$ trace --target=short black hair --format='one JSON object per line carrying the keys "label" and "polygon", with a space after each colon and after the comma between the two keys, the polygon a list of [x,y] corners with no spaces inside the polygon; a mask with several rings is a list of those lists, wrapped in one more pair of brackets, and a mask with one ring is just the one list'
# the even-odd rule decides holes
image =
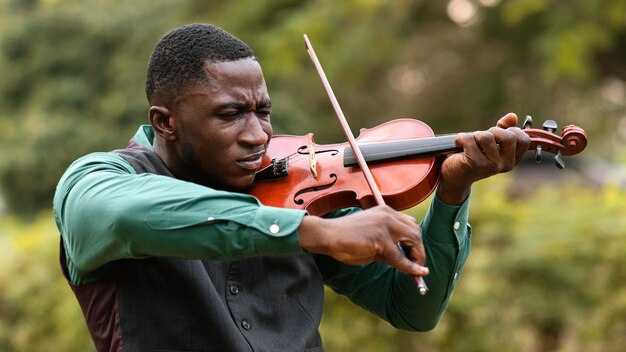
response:
{"label": "short black hair", "polygon": [[147,71],[146,86],[147,99],[151,103],[156,96],[171,97],[172,93],[181,91],[193,84],[206,82],[207,78],[203,66],[207,60],[211,62],[224,62],[250,58],[256,59],[252,50],[242,41],[214,25],[196,23],[182,26],[174,29],[165,34],[157,43],[151,55]]}

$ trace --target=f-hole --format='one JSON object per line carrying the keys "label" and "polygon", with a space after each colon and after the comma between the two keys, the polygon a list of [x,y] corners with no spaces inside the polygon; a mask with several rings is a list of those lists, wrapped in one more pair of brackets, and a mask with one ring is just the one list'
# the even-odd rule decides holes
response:
{"label": "f-hole", "polygon": [[305,188],[296,192],[293,198],[294,203],[300,205],[304,203],[304,199],[298,199],[299,196],[305,193],[315,192],[326,189],[331,187],[337,182],[337,178],[336,174],[330,174],[329,177],[333,179],[330,183],[322,185]]}
{"label": "f-hole", "polygon": [[[331,156],[337,155],[339,152],[339,150],[335,149],[328,149],[326,150],[319,150],[314,153],[318,154],[327,153],[331,153]],[[308,155],[309,153],[308,148],[310,148],[306,145],[302,146],[297,149],[297,153],[303,155]]]}

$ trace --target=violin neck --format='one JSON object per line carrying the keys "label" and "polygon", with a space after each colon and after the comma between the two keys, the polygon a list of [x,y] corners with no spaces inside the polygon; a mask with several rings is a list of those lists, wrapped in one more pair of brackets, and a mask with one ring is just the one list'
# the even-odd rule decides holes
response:
{"label": "violin neck", "polygon": [[[395,160],[405,158],[429,158],[440,154],[451,153],[462,151],[462,147],[457,147],[455,143],[456,134],[393,141],[364,143],[358,145],[366,162],[369,163],[377,163]],[[357,166],[357,160],[351,148],[345,148],[344,153],[344,167]]]}

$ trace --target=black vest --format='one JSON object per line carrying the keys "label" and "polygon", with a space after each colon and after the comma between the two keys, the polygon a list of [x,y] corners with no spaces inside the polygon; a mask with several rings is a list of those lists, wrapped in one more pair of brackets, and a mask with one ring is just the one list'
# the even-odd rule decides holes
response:
{"label": "black vest", "polygon": [[[255,257],[243,260],[186,260],[166,258],[152,258],[140,260],[120,260],[109,264],[112,274],[104,279],[91,284],[71,286],[82,308],[92,337],[99,351],[322,351],[321,339],[318,330],[323,306],[323,281],[312,254]],[[128,149],[115,151],[132,165],[138,173],[152,173],[174,177],[155,153],[134,146]],[[65,255],[61,252],[61,262],[65,265]]]}

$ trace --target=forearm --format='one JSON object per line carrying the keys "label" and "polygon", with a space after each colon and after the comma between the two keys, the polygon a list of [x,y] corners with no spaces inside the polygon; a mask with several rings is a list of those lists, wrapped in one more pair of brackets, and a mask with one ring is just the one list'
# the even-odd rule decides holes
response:
{"label": "forearm", "polygon": [[318,257],[318,264],[327,284],[337,292],[348,296],[351,300],[385,319],[398,328],[420,331],[432,329],[436,324],[445,310],[469,252],[470,230],[467,224],[467,200],[461,207],[450,207],[435,199],[422,224],[424,245],[427,252],[426,266],[430,269],[429,275],[425,277],[429,290],[425,296],[420,295],[411,276],[405,275],[382,263],[375,263],[359,266],[346,265],[327,257]]}
{"label": "forearm", "polygon": [[167,177],[149,174],[135,175],[116,168],[98,169],[90,168],[74,182],[61,182],[55,198],[55,215],[65,243],[70,272],[75,278],[84,275],[114,260],[155,256],[214,259],[240,258],[257,255],[292,253],[301,253],[297,229],[304,215],[302,211],[263,207],[251,196],[218,191]]}
{"label": "forearm", "polygon": [[424,331],[434,328],[447,308],[452,293],[460,277],[464,265],[469,255],[471,241],[471,229],[468,223],[469,194],[467,195],[460,206],[452,206],[435,197],[422,223],[424,245],[427,252],[427,265],[430,270],[430,274],[424,278],[429,288],[428,292],[424,297],[418,294],[410,277],[398,277],[393,294],[393,305],[399,307],[395,312],[396,325],[412,330]]}

